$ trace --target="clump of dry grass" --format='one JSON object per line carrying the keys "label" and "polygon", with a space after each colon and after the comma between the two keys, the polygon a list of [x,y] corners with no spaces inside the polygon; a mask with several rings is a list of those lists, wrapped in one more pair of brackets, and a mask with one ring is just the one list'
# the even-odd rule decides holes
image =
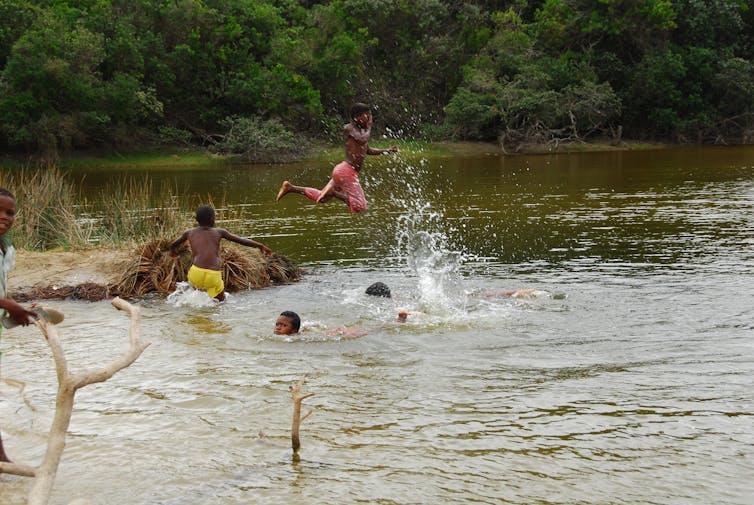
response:
{"label": "clump of dry grass", "polygon": [[[190,250],[187,244],[183,244],[177,257],[172,257],[168,251],[170,240],[160,239],[138,247],[133,259],[113,289],[122,296],[131,297],[138,297],[154,292],[166,294],[175,290],[176,282],[185,281],[192,261]],[[282,256],[276,255],[265,257],[256,249],[243,248],[231,246],[221,249],[222,274],[226,291],[233,292],[248,289],[266,287],[298,280],[301,273],[299,268],[290,260]]]}
{"label": "clump of dry grass", "polygon": [[[191,225],[190,211],[200,199],[196,196],[177,196],[180,192],[170,185],[164,185],[156,191],[150,178],[115,181],[102,195],[101,210],[91,208],[66,175],[53,165],[0,173],[0,187],[5,187],[16,194],[17,218],[12,233],[15,246],[22,249],[43,251],[58,248],[66,249],[87,248],[95,244],[118,245],[139,243],[133,260],[122,274],[119,281],[113,285],[85,284],[74,286],[36,288],[31,292],[23,294],[27,299],[52,299],[73,298],[89,300],[100,300],[115,295],[137,297],[153,292],[168,293],[174,290],[177,282],[185,280],[192,261],[188,245],[184,244],[177,259],[168,254],[170,241],[159,237],[176,236]],[[264,256],[256,249],[229,246],[221,250],[222,272],[226,290],[230,292],[291,282],[299,279],[301,271],[291,260],[279,255]],[[222,201],[220,207],[226,219],[239,220],[238,209],[227,208]]]}

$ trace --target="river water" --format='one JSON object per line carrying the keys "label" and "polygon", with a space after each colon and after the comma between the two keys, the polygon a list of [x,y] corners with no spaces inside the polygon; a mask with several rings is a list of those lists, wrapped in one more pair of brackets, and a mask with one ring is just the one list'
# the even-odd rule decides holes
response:
{"label": "river water", "polygon": [[[250,236],[299,263],[308,272],[300,283],[234,294],[222,305],[160,298],[141,299],[143,337],[152,343],[136,363],[107,382],[80,390],[52,502],[62,505],[79,496],[119,505],[376,503],[383,504],[751,504],[754,495],[754,148],[688,148],[651,151],[503,157],[492,152],[431,158],[420,154],[370,158],[362,177],[370,209],[354,216],[339,201],[318,206],[295,194],[273,202],[281,180],[322,187],[333,163],[214,168],[128,169],[124,175],[179,180],[188,190],[224,199],[244,218],[218,223],[233,232]],[[41,458],[52,413],[54,373],[49,351],[35,328],[4,332],[0,420],[9,455],[19,461],[33,463]],[[106,363],[126,348],[128,320],[106,303],[48,302],[68,315],[59,329],[72,370]],[[290,445],[291,402],[288,387],[305,375],[312,415],[302,424],[300,460],[293,460]],[[283,309],[297,311],[305,322],[302,333],[292,338],[273,335],[274,320]],[[0,475],[0,504],[23,504],[29,480]],[[75,174],[94,196],[103,187],[112,170],[87,169]],[[539,290],[533,300],[486,295],[519,287]],[[392,299],[365,296],[364,289],[375,280],[390,285]],[[365,336],[350,339],[329,332],[341,324],[365,331]],[[414,312],[403,325],[394,319],[401,308]]]}

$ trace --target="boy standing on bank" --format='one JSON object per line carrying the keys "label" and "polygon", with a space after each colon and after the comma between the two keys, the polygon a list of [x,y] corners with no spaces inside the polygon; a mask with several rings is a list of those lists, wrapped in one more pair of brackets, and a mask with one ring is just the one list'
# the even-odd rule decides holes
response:
{"label": "boy standing on bank", "polygon": [[188,239],[193,256],[193,262],[188,273],[188,280],[194,288],[206,290],[210,297],[223,301],[225,297],[219,256],[221,239],[225,239],[245,246],[258,248],[265,254],[269,255],[273,252],[266,246],[253,240],[244,238],[230,233],[224,229],[215,227],[215,211],[213,207],[206,205],[201,205],[196,212],[196,219],[199,225],[186,231],[170,245],[170,254],[174,257],[178,256],[178,247]]}
{"label": "boy standing on bank", "polygon": [[344,126],[343,135],[345,146],[346,160],[334,167],[331,179],[321,191],[313,188],[292,185],[288,180],[283,182],[276,198],[276,202],[289,193],[298,193],[317,203],[323,203],[335,198],[344,201],[349,207],[350,212],[357,213],[364,211],[367,205],[363,190],[360,185],[358,175],[362,167],[366,155],[378,155],[398,152],[398,146],[393,146],[388,149],[372,149],[368,144],[371,134],[372,120],[372,114],[369,106],[362,103],[355,103],[350,110],[350,122]]}
{"label": "boy standing on bank", "polygon": [[[7,316],[13,323],[26,326],[30,324],[35,314],[7,297],[7,289],[8,273],[14,268],[14,249],[9,238],[6,234],[14,224],[16,213],[16,202],[15,197],[8,189],[0,188],[0,318]],[[10,462],[3,446],[2,437],[0,434],[0,462]],[[0,324],[0,335],[4,326]]]}

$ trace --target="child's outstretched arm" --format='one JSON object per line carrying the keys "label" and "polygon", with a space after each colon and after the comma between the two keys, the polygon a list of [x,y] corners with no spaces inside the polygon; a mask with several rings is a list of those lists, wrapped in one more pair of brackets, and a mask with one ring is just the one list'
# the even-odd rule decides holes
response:
{"label": "child's outstretched arm", "polygon": [[386,149],[374,149],[370,147],[368,147],[367,152],[367,154],[372,155],[390,154],[399,152],[399,148],[396,146],[391,146],[390,148]]}
{"label": "child's outstretched arm", "polygon": [[250,239],[238,236],[231,233],[224,229],[219,229],[221,237],[230,241],[238,243],[242,245],[250,247],[254,247],[261,250],[264,254],[268,255],[272,254],[272,250],[263,244]]}
{"label": "child's outstretched arm", "polygon": [[169,251],[170,255],[174,257],[178,256],[178,247],[184,242],[188,239],[189,231],[190,230],[186,230],[181,236],[171,243],[169,247]]}

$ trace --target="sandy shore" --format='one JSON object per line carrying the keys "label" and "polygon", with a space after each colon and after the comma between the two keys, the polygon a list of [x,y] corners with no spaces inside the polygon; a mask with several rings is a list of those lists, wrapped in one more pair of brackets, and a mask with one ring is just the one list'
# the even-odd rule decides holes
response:
{"label": "sandy shore", "polygon": [[122,273],[129,258],[133,255],[133,251],[125,249],[109,249],[100,248],[75,251],[33,252],[18,250],[15,269],[9,276],[9,288],[11,296],[15,292],[23,292],[42,287],[73,286],[85,283],[93,283],[107,285],[116,281],[118,276]]}

